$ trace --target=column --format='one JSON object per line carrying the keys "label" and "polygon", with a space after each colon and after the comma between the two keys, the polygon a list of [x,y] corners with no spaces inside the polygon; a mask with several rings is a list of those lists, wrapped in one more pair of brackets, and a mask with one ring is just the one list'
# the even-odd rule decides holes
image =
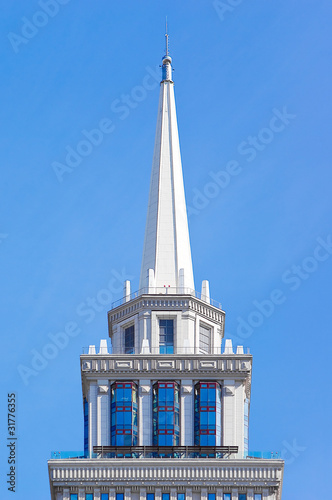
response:
{"label": "column", "polygon": [[175,488],[171,488],[170,491],[170,500],[177,500],[177,489]]}
{"label": "column", "polygon": [[264,488],[262,492],[262,499],[265,500],[274,500],[275,496],[273,493],[271,495],[268,488]]}
{"label": "column", "polygon": [[194,395],[193,380],[182,380],[181,385],[181,406],[180,425],[181,446],[194,446],[194,400],[193,402]]}
{"label": "column", "polygon": [[93,493],[94,497],[93,495],[94,500],[100,500],[101,495],[100,494],[100,490],[99,488],[95,488]]}
{"label": "column", "polygon": [[244,458],[244,402],[245,398],[244,381],[237,381],[235,384],[235,423],[236,421],[235,430],[235,435],[236,443],[239,447],[238,453],[237,457],[241,459]]}
{"label": "column", "polygon": [[89,400],[88,398],[89,404],[89,451],[91,455],[93,452],[93,446],[97,446],[97,396],[98,388],[96,384],[92,383],[89,389]]}
{"label": "column", "polygon": [[208,498],[207,488],[201,488],[201,500],[207,500]]}
{"label": "column", "polygon": [[148,446],[152,445],[152,431],[153,433],[152,424],[152,390],[151,381],[147,380],[140,380],[139,391],[139,445],[144,446]]}
{"label": "column", "polygon": [[85,500],[85,490],[84,488],[80,488],[78,492],[78,500]]}
{"label": "column", "polygon": [[233,446],[237,444],[235,441],[235,380],[224,380],[223,388],[222,392],[223,402],[223,444],[226,446]]}
{"label": "column", "polygon": [[186,487],[185,492],[185,499],[188,500],[192,500],[193,497],[192,492],[192,488],[190,488]]}
{"label": "column", "polygon": [[63,491],[63,500],[70,500],[70,493],[68,488],[64,488]]}
{"label": "column", "polygon": [[97,412],[97,420],[98,424],[97,431],[97,444],[100,446],[105,446],[110,445],[110,391],[109,384],[108,380],[98,380]]}
{"label": "column", "polygon": [[140,488],[139,493],[139,499],[142,500],[146,500],[146,488]]}
{"label": "column", "polygon": [[238,500],[238,489],[234,489],[234,488],[232,489],[231,498],[233,500]]}
{"label": "column", "polygon": [[223,488],[217,488],[216,491],[216,500],[223,500]]}
{"label": "column", "polygon": [[124,500],[131,500],[131,488],[125,488],[124,496]]}
{"label": "column", "polygon": [[254,500],[254,490],[252,488],[248,488],[247,491],[247,500]]}

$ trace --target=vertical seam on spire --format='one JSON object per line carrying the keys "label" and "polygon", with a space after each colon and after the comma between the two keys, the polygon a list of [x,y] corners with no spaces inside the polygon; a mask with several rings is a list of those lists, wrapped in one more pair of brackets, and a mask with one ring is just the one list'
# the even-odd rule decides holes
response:
{"label": "vertical seam on spire", "polygon": [[178,272],[179,274],[178,263],[178,250],[177,243],[178,245],[177,234],[176,207],[175,204],[175,194],[174,175],[173,148],[172,125],[172,119],[173,119],[171,107],[170,90],[171,82],[168,82],[167,93],[168,106],[169,120],[168,124],[169,132],[169,139],[170,161],[171,178],[172,194],[172,200],[173,212],[172,210],[173,218],[173,227],[174,249],[175,259],[176,287],[178,287],[179,279]]}
{"label": "vertical seam on spire", "polygon": [[154,254],[155,258],[154,265],[154,275],[155,283],[157,283],[157,273],[158,251],[159,229],[159,221],[160,203],[161,199],[160,195],[161,185],[161,172],[162,154],[161,156],[163,140],[164,132],[164,114],[165,92],[165,83],[163,82],[160,84],[163,86],[162,97],[162,107],[160,115],[161,116],[160,131],[159,159],[158,180],[158,192],[156,226],[155,250]]}

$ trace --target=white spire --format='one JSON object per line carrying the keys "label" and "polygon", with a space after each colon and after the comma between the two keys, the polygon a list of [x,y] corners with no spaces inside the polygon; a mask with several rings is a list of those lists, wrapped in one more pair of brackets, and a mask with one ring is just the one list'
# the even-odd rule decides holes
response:
{"label": "white spire", "polygon": [[172,60],[168,53],[168,36],[167,34],[166,54],[163,59],[162,70],[162,75],[153,161],[143,254],[140,281],[140,289],[145,289],[150,293],[159,292],[158,288],[169,287],[176,288],[177,293],[187,293],[195,289],[194,281],[185,197],[180,150],[172,76]]}

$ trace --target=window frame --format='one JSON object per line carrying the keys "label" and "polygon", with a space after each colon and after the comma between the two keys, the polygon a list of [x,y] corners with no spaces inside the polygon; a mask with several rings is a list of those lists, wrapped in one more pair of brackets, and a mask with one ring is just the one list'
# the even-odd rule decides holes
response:
{"label": "window frame", "polygon": [[[158,353],[161,354],[175,354],[176,350],[176,317],[172,316],[157,315],[158,335]],[[162,334],[161,332],[161,328],[165,328],[165,326],[161,326],[160,321],[172,322],[173,327],[172,336],[172,344],[166,341],[163,345],[161,342],[161,335],[165,335],[167,338],[167,332],[166,334]],[[172,352],[167,352],[167,348],[170,347]],[[162,347],[164,347],[166,352],[162,352]]]}
{"label": "window frame", "polygon": [[[131,321],[121,326],[122,332],[122,336],[121,334],[122,340],[122,350],[124,354],[135,354],[135,340],[136,326],[135,321]],[[126,339],[126,331],[130,329],[133,328],[133,343],[131,347],[128,347],[128,349],[132,349],[132,352],[127,352]]]}

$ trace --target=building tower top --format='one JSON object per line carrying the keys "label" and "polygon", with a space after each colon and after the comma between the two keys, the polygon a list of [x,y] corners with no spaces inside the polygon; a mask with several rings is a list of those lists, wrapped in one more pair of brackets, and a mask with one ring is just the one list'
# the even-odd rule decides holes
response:
{"label": "building tower top", "polygon": [[143,254],[139,288],[147,293],[158,293],[160,288],[170,287],[177,293],[191,293],[195,289],[194,281],[186,205],[182,169],[174,93],[174,85],[172,79],[172,60],[169,55],[167,26],[166,28],[166,53],[162,61],[162,74],[155,141],[150,188]]}

